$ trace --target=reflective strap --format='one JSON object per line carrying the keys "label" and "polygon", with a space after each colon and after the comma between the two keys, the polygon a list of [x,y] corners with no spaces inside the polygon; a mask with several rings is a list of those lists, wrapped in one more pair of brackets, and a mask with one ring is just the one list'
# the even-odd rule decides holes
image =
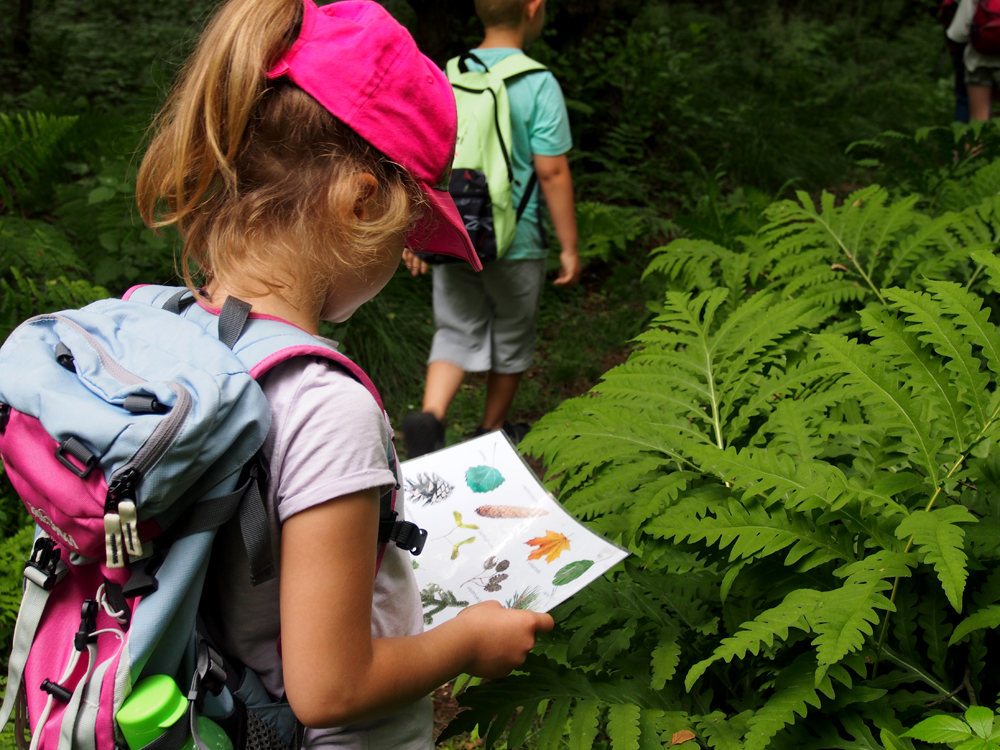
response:
{"label": "reflective strap", "polygon": [[[25,590],[15,627],[12,650],[9,663],[8,678],[3,706],[0,710],[0,729],[6,726],[16,701],[17,694],[22,682],[24,668],[50,593],[29,579],[26,579]],[[67,571],[66,563],[60,562],[56,569],[57,578]]]}
{"label": "reflective strap", "polygon": [[84,692],[88,685],[97,663],[98,648],[96,643],[87,644],[88,656],[88,664],[86,672],[77,685],[73,693],[72,697],[65,710],[60,730],[60,737],[57,750],[72,750],[73,745],[75,725],[80,711],[80,705]]}

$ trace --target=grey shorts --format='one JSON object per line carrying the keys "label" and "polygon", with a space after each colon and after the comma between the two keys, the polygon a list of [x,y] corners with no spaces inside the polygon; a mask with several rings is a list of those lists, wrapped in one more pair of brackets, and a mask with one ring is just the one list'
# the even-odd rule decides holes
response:
{"label": "grey shorts", "polygon": [[521,373],[530,368],[534,360],[538,313],[545,279],[546,260],[502,260],[486,264],[482,272],[476,273],[465,263],[433,266],[433,296],[436,330],[428,362],[449,361],[471,372],[492,371],[501,374]]}
{"label": "grey shorts", "polygon": [[996,89],[1000,89],[1000,67],[994,67],[980,66],[971,71],[966,71],[966,84],[970,85],[991,87]]}

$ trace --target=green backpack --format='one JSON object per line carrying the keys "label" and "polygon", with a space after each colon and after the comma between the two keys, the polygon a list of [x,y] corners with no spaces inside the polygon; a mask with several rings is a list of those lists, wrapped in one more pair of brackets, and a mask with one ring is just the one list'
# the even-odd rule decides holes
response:
{"label": "green backpack", "polygon": [[[510,108],[506,81],[524,74],[546,71],[546,67],[523,54],[511,55],[489,68],[472,51],[448,61],[446,71],[456,96],[458,116],[458,131],[456,149],[449,189],[480,259],[483,263],[500,259],[513,243],[517,223],[526,208],[537,183],[537,176],[533,171],[517,209],[513,204],[514,175],[511,154]],[[432,262],[449,262],[455,259],[430,254],[424,258]],[[481,71],[469,69],[468,60],[474,61],[487,70]]]}

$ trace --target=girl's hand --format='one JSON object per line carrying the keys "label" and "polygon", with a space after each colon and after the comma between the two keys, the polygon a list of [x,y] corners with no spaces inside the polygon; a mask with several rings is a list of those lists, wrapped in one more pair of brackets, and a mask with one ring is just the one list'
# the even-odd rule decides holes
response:
{"label": "girl's hand", "polygon": [[497,678],[505,676],[524,662],[528,653],[534,647],[536,631],[548,632],[554,628],[554,619],[547,614],[523,610],[506,609],[497,601],[488,601],[468,607],[457,616],[456,622],[460,622],[471,631],[475,640],[474,655],[466,670],[468,674],[478,677]]}
{"label": "girl's hand", "polygon": [[403,261],[408,269],[414,277],[426,274],[429,268],[428,263],[420,258],[411,249],[407,248],[403,252]]}

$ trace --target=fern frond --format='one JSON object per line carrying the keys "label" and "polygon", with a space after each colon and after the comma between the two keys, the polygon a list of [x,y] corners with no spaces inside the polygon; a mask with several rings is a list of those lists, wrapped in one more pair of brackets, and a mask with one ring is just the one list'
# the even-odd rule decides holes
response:
{"label": "fern frond", "polygon": [[963,334],[975,345],[980,347],[994,373],[1000,376],[1000,336],[995,325],[989,321],[990,309],[983,309],[983,300],[956,283],[943,281],[928,281],[925,286],[933,292],[935,298],[942,306],[946,313],[955,316],[955,322]]}
{"label": "fern frond", "polygon": [[962,599],[966,581],[968,577],[967,557],[964,551],[964,531],[958,524],[977,522],[975,517],[962,505],[954,505],[927,511],[916,511],[902,521],[896,529],[896,537],[902,539],[912,537],[924,561],[932,565],[953,608],[960,613],[962,609]]}
{"label": "fern frond", "polygon": [[984,629],[994,630],[1000,626],[1000,605],[993,604],[981,609],[969,616],[956,627],[949,640],[948,645],[952,646],[960,642],[976,631]]}
{"label": "fern frond", "polygon": [[[725,638],[709,657],[695,664],[685,677],[685,689],[690,692],[695,684],[711,665],[720,660],[730,662],[735,658],[744,659],[747,653],[757,655],[762,647],[772,648],[776,639],[780,642],[788,639],[789,629],[794,628],[807,632],[812,631],[809,622],[820,600],[820,593],[809,589],[799,589],[787,595],[780,604],[764,611],[753,620],[742,624],[740,630],[732,636]],[[812,674],[810,674],[810,685],[812,685]]]}
{"label": "fern frond", "polygon": [[821,461],[803,461],[797,464],[789,456],[773,451],[748,448],[738,451],[731,448],[721,452],[708,446],[692,444],[685,449],[703,471],[744,490],[743,498],[760,497],[767,507],[779,502],[788,509],[799,509],[803,506],[816,507],[835,507],[843,492],[851,488],[837,467]]}
{"label": "fern frond", "polygon": [[616,704],[609,708],[608,715],[607,732],[611,740],[612,750],[638,750],[641,733],[639,728],[640,714],[640,708],[632,704]]}
{"label": "fern frond", "polygon": [[13,206],[15,194],[26,191],[31,180],[37,179],[40,170],[53,153],[59,141],[78,119],[77,116],[60,117],[39,112],[28,112],[12,115],[0,112],[0,198],[9,210]]}
{"label": "fern frond", "polygon": [[740,714],[729,719],[720,711],[716,711],[701,718],[697,724],[697,728],[706,741],[708,745],[716,750],[743,750],[744,746],[740,739],[746,731],[745,714]]}
{"label": "fern frond", "polygon": [[971,347],[949,317],[942,315],[942,309],[926,294],[900,289],[885,290],[887,297],[898,305],[905,314],[910,329],[916,332],[920,340],[927,343],[945,359],[947,368],[953,373],[955,384],[964,403],[970,405],[980,427],[984,427],[989,420],[987,387],[989,383],[989,376],[981,371],[980,362],[973,354]]}
{"label": "fern frond", "polygon": [[953,387],[943,366],[919,342],[916,335],[906,329],[902,321],[885,311],[877,319],[870,311],[862,311],[860,315],[863,327],[873,336],[872,346],[879,351],[910,376],[913,389],[929,400],[929,405],[933,405],[933,412],[928,415],[928,419],[939,417],[946,421],[948,432],[958,438],[963,446],[971,433],[965,423],[969,408],[960,401],[957,390]]}
{"label": "fern frond", "polygon": [[931,434],[929,426],[922,420],[921,407],[913,402],[912,394],[900,386],[895,372],[891,372],[884,363],[865,347],[841,337],[820,334],[813,338],[828,356],[828,361],[839,365],[849,384],[842,392],[843,397],[859,397],[863,405],[878,405],[880,426],[901,438],[904,443],[914,449],[914,458],[926,472],[934,489],[939,485],[941,472],[938,457],[943,445],[941,438]]}
{"label": "fern frond", "polygon": [[836,697],[832,679],[850,688],[852,683],[850,676],[843,667],[835,666],[816,685],[815,676],[816,662],[813,653],[805,653],[780,673],[775,681],[776,691],[768,700],[748,721],[748,729],[744,742],[745,750],[764,750],[776,734],[785,727],[795,723],[797,717],[806,717],[810,706],[816,708],[821,706],[821,694],[831,699]]}
{"label": "fern frond", "polygon": [[679,643],[680,631],[674,628],[662,629],[659,635],[659,645],[652,651],[651,670],[652,676],[651,685],[654,690],[662,690],[666,683],[672,679],[680,662],[681,648]]}
{"label": "fern frond", "polygon": [[817,647],[816,658],[821,668],[837,663],[849,653],[860,650],[866,637],[873,634],[873,625],[879,622],[878,609],[894,611],[896,606],[883,594],[894,586],[887,579],[909,576],[914,560],[912,555],[883,550],[839,569],[835,574],[846,579],[842,587],[822,594],[810,620],[817,636],[812,643]]}
{"label": "fern frond", "polygon": [[596,699],[589,699],[578,702],[571,720],[568,743],[568,750],[591,750],[598,731],[598,723],[600,711],[600,702]]}

